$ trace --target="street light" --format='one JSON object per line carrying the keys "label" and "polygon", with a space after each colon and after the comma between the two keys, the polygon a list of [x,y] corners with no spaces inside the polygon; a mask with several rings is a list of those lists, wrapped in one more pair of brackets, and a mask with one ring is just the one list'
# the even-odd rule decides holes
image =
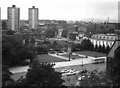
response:
{"label": "street light", "polygon": [[82,57],[82,62],[81,67],[82,65],[82,72],[83,70],[83,65],[84,67],[83,63],[83,59]]}
{"label": "street light", "polygon": [[82,60],[82,65],[80,66],[83,66],[83,57]]}
{"label": "street light", "polygon": [[69,62],[70,60],[70,52],[69,54]]}
{"label": "street light", "polygon": [[71,48],[69,46],[68,51],[68,52],[69,62],[70,60]]}

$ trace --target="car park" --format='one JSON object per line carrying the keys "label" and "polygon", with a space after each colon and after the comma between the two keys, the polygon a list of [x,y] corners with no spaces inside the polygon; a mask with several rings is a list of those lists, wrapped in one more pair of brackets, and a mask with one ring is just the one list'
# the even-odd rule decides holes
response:
{"label": "car park", "polygon": [[75,75],[77,73],[73,72],[69,72],[65,74],[68,76]]}
{"label": "car park", "polygon": [[81,71],[76,71],[75,69],[71,69],[67,70],[68,69],[64,69],[61,71],[62,75],[68,75],[66,76],[74,75],[80,72]]}
{"label": "car park", "polygon": [[78,76],[78,81],[82,81],[85,77],[86,76],[80,76],[79,78]]}
{"label": "car park", "polygon": [[64,69],[60,72],[62,73],[66,73],[70,71],[66,69],[65,69]]}

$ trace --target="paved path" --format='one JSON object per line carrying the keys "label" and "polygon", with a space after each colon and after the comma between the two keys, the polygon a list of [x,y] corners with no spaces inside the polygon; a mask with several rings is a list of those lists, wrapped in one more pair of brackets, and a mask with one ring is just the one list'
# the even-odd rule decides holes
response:
{"label": "paved path", "polygon": [[[82,59],[78,59],[76,60],[69,61],[63,62],[55,62],[55,64],[54,68],[66,67],[67,66],[81,65],[82,63]],[[23,66],[19,67],[12,68],[9,70],[13,73],[26,72],[28,71],[26,70],[30,67],[28,66]],[[83,64],[90,64],[91,62],[91,58],[88,59],[84,58],[83,60]]]}
{"label": "paved path", "polygon": [[54,68],[57,68],[69,66],[80,65],[82,65],[82,61],[83,63],[84,64],[88,64],[92,63],[91,60],[91,58],[86,58],[88,59],[84,58],[83,59],[79,59],[65,62],[56,62]]}
{"label": "paved path", "polygon": [[[55,62],[55,64],[54,68],[66,67],[67,66],[81,65],[82,65],[82,61],[84,65],[85,64],[89,64],[92,63],[91,60],[93,57],[89,56],[88,57],[88,58],[77,59],[69,61],[61,62]],[[27,71],[29,68],[29,66],[23,66],[19,67],[16,67],[8,69],[14,74],[14,73],[27,72]],[[57,57],[63,59],[67,59],[68,61],[68,58],[54,54],[51,54],[51,56]],[[84,56],[82,55],[78,54],[81,56]]]}

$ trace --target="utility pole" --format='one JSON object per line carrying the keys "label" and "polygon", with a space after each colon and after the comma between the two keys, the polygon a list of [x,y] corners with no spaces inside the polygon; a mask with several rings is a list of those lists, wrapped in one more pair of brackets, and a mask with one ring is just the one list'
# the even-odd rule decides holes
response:
{"label": "utility pole", "polygon": [[81,67],[82,65],[82,72],[83,70],[83,65],[84,67],[83,63],[83,59],[82,57],[82,62]]}
{"label": "utility pole", "polygon": [[67,49],[68,57],[69,62],[70,61],[70,57],[71,51],[71,45],[69,41],[68,43],[68,51]]}

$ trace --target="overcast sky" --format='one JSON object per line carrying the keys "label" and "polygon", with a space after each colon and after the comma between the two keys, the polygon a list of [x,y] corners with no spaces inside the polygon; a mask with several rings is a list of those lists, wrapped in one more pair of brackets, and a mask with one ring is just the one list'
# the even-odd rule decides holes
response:
{"label": "overcast sky", "polygon": [[107,19],[109,17],[110,19],[117,20],[118,18],[118,1],[120,0],[0,0],[1,14],[1,18],[3,19],[7,19],[7,7],[12,7],[10,6],[15,5],[20,8],[20,19],[28,19],[28,8],[34,6],[38,8],[39,8],[39,19],[61,20],[80,20],[88,18],[103,19]]}

